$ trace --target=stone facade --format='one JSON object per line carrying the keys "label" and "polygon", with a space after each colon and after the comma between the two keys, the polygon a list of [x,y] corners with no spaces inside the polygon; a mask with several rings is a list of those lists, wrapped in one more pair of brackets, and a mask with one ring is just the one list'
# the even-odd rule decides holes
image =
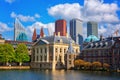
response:
{"label": "stone facade", "polygon": [[[66,64],[65,64],[66,62],[64,61],[67,61],[67,57],[65,56],[67,53],[69,45],[70,40],[71,39],[65,36],[50,36],[48,37],[41,38],[35,43],[34,43],[32,52],[31,61],[31,68],[47,69],[62,69],[66,68]],[[72,45],[74,49],[74,52],[77,54],[79,54],[79,45],[75,44],[73,40],[72,41]],[[75,55],[74,59],[76,57]]]}

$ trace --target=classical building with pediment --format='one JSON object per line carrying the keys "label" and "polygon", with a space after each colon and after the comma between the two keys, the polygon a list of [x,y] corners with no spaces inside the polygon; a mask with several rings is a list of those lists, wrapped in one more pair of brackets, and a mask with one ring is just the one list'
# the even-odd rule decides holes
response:
{"label": "classical building with pediment", "polygon": [[39,38],[39,40],[36,40],[38,41],[34,43],[31,57],[31,68],[47,69],[69,69],[73,67],[74,67],[74,61],[79,54],[80,53],[79,49],[80,51],[79,46],[81,45],[76,44],[70,37],[66,36],[60,36],[58,32],[58,35],[51,36]]}

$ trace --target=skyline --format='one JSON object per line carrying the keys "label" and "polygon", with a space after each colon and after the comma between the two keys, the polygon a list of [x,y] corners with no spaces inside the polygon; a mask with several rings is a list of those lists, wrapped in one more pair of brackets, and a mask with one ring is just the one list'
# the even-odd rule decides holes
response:
{"label": "skyline", "polygon": [[[67,22],[67,29],[69,26],[69,21],[73,18],[77,18],[82,20],[85,22],[91,20],[99,22],[99,27],[98,29],[99,35],[102,34],[105,36],[108,36],[113,33],[116,29],[120,29],[120,4],[119,0],[92,0],[81,0],[83,1],[75,0],[71,1],[67,0],[59,0],[54,1],[50,0],[43,1],[35,0],[37,1],[31,0],[24,0],[26,1],[18,0],[0,0],[0,9],[1,13],[0,20],[0,34],[2,34],[5,39],[8,39],[13,40],[14,36],[14,31],[13,27],[14,28],[13,24],[16,17],[18,17],[22,24],[23,24],[27,31],[27,34],[29,34],[29,41],[32,36],[32,34],[35,26],[37,30],[37,33],[39,33],[40,27],[43,26],[44,28],[49,27],[47,28],[52,29],[51,32],[51,34],[54,30],[54,24],[57,19],[65,19]],[[83,31],[84,36],[87,36],[86,25],[83,25]],[[119,33],[120,35],[120,30]]]}

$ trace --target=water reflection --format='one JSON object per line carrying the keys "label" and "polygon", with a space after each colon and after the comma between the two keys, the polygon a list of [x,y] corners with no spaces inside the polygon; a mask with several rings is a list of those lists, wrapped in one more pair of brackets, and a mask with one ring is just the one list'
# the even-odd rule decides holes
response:
{"label": "water reflection", "polygon": [[97,72],[93,71],[95,72],[89,71],[81,71],[67,70],[68,71],[62,70],[53,70],[55,71],[49,70],[40,70],[36,69],[38,70],[0,70],[0,80],[120,80],[120,73],[117,73],[113,72],[115,73],[105,72]]}

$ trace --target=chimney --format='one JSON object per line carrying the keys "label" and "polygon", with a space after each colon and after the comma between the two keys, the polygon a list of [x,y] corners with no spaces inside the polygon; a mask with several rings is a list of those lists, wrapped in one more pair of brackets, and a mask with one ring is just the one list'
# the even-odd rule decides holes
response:
{"label": "chimney", "polygon": [[60,32],[58,32],[57,36],[61,37],[60,36]]}
{"label": "chimney", "polygon": [[67,32],[66,35],[67,39],[69,36]]}
{"label": "chimney", "polygon": [[102,41],[103,40],[103,36],[101,34],[100,36],[100,41]]}

